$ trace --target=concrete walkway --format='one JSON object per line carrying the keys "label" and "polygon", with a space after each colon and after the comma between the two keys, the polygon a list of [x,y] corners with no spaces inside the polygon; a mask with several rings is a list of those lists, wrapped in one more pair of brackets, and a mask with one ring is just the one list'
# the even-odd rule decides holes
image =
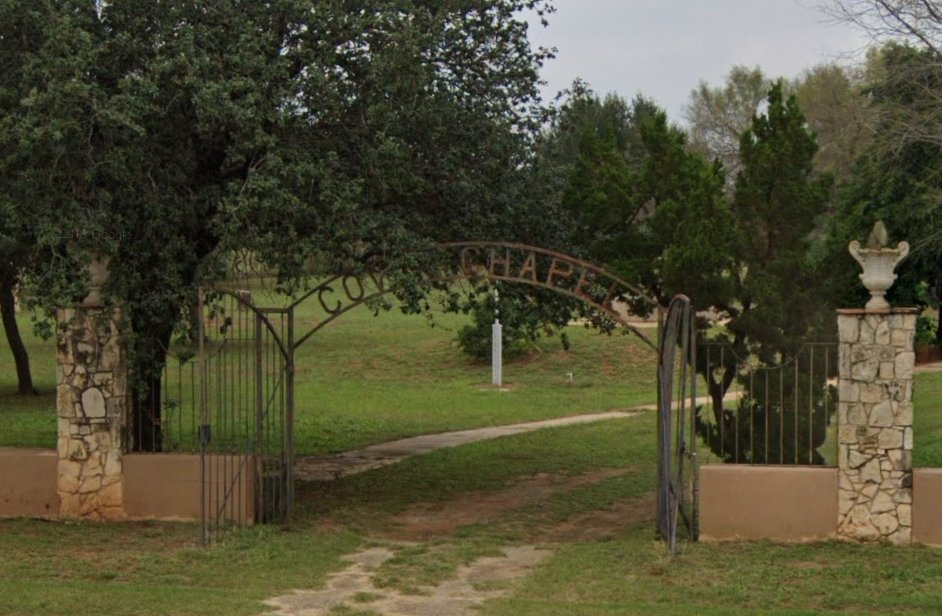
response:
{"label": "concrete walkway", "polygon": [[479,441],[555,427],[590,423],[607,420],[635,417],[645,410],[656,409],[656,405],[647,405],[628,411],[613,411],[581,415],[509,425],[424,435],[378,444],[361,449],[328,456],[313,456],[298,458],[295,464],[295,477],[302,481],[329,481],[370,470],[389,466],[409,457],[431,452],[438,449],[458,446]]}

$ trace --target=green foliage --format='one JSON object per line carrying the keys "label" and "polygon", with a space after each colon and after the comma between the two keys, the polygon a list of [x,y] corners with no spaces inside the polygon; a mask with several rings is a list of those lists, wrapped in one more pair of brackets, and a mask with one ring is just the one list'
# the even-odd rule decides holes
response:
{"label": "green foliage", "polygon": [[743,135],[740,146],[743,169],[737,177],[733,208],[738,227],[736,284],[735,297],[741,307],[727,306],[732,317],[727,327],[735,338],[761,345],[760,359],[767,362],[778,352],[796,349],[803,337],[816,332],[825,333],[831,320],[830,307],[822,303],[818,291],[818,272],[810,255],[813,233],[823,221],[827,211],[832,180],[830,176],[814,174],[813,161],[817,148],[815,137],[805,129],[805,120],[794,95],[785,99],[782,84],[778,83],[769,91],[767,112],[754,118],[752,128]]}
{"label": "green foliage", "polygon": [[916,324],[914,340],[915,344],[931,344],[935,342],[937,333],[937,323],[925,315],[919,315],[916,320]]}
{"label": "green foliage", "polygon": [[[509,289],[503,285],[498,301],[491,292],[468,294],[460,310],[471,316],[472,322],[461,327],[456,335],[459,348],[465,353],[480,360],[490,360],[492,355],[492,328],[497,310],[502,326],[502,348],[505,359],[513,359],[533,350],[541,337],[553,335],[557,329],[564,327],[568,320],[568,314],[544,306],[526,289]],[[561,340],[564,350],[570,349],[569,337],[563,331]]]}
{"label": "green foliage", "polygon": [[909,257],[897,270],[898,278],[887,294],[892,304],[922,307],[937,304],[942,296],[942,234],[938,232],[942,201],[942,144],[932,131],[925,133],[926,123],[920,118],[939,106],[942,84],[937,57],[928,51],[892,44],[878,51],[871,59],[879,70],[873,70],[877,80],[870,86],[872,105],[880,114],[874,140],[858,159],[853,178],[842,193],[838,211],[829,230],[828,249],[825,257],[828,269],[834,272],[831,294],[846,305],[860,305],[866,296],[857,279],[858,268],[854,262],[846,257],[846,245],[851,240],[864,238],[876,220],[882,220],[887,227],[892,244],[906,239],[912,247]]}
{"label": "green foliage", "polygon": [[[564,152],[579,119],[583,127],[577,155],[571,165],[561,207],[571,222],[568,241],[590,258],[607,266],[629,281],[637,282],[664,305],[675,292],[686,292],[706,303],[727,292],[732,218],[723,197],[724,176],[719,166],[706,163],[701,157],[688,151],[683,131],[668,124],[665,113],[641,97],[630,104],[611,96],[602,101],[586,93],[568,103],[556,130]],[[634,306],[639,312],[650,308]]]}
{"label": "green foliage", "polygon": [[612,244],[618,242],[631,229],[640,210],[636,200],[633,174],[622,152],[618,150],[614,134],[601,137],[593,130],[587,129],[579,145],[578,154],[562,197],[562,207],[571,214],[576,223],[571,230],[571,239],[574,244],[581,247],[596,259],[607,256],[612,250]]}
{"label": "green foliage", "polygon": [[[708,163],[687,144],[684,132],[668,123],[665,114],[639,98],[632,107],[612,97],[603,102],[587,93],[574,99],[564,111],[585,118],[578,151],[561,202],[573,223],[568,239],[582,251],[643,288],[664,305],[677,293],[687,294],[704,314],[699,325],[704,333],[721,320],[722,327],[713,329],[715,341],[730,345],[729,358],[754,356],[764,364],[790,360],[808,337],[827,338],[833,330],[832,305],[821,301],[823,276],[817,258],[820,230],[828,216],[832,178],[814,171],[814,162],[818,147],[794,96],[787,96],[781,81],[768,90],[765,112],[754,116],[735,147],[737,173],[731,197],[727,197],[727,177],[720,162]],[[763,82],[760,72],[741,70],[727,92],[706,92],[702,101],[722,99],[751,113],[760,102],[747,94]],[[709,392],[723,409],[722,399],[737,373],[731,363],[721,377],[707,373]],[[822,410],[828,418],[833,408]]]}
{"label": "green foliage", "polygon": [[[821,272],[814,257],[814,232],[822,224],[830,198],[831,177],[814,174],[813,161],[817,148],[814,136],[805,129],[805,120],[794,96],[785,97],[782,84],[777,82],[769,92],[766,112],[753,118],[752,127],[743,134],[739,147],[742,168],[736,179],[732,210],[735,221],[729,295],[712,305],[727,321],[714,340],[730,345],[722,371],[706,371],[706,362],[698,362],[713,401],[712,427],[732,421],[725,429],[731,435],[756,431],[754,416],[784,419],[758,388],[764,386],[739,374],[738,358],[752,357],[764,366],[793,361],[808,338],[828,339],[833,333],[833,306],[822,300]],[[815,430],[799,430],[795,446],[799,452],[813,450],[819,445],[834,408],[817,403],[823,396],[823,386],[798,381],[798,400],[815,400]],[[725,414],[723,396],[737,378],[745,392],[746,413]],[[727,444],[711,437],[710,447],[719,456]],[[701,416],[697,429],[708,439],[707,420]]]}
{"label": "green foliage", "polygon": [[[829,383],[837,359],[835,349],[818,345],[806,347],[783,363],[772,365],[760,365],[755,361],[740,361],[736,367],[737,390],[743,393],[738,399],[720,400],[716,394],[711,398],[712,412],[708,415],[703,405],[697,409],[696,428],[713,454],[724,462],[744,464],[793,464],[810,465],[834,464],[834,450],[826,451],[822,448],[829,436],[829,427],[837,406],[838,394],[836,387]],[[717,348],[713,347],[710,356],[719,368],[723,363]],[[713,387],[713,393],[718,394],[718,388]]]}
{"label": "green foliage", "polygon": [[111,261],[106,299],[123,309],[138,399],[155,387],[174,326],[194,301],[197,285],[218,278],[233,250],[250,251],[290,289],[313,261],[321,271],[354,270],[381,261],[391,276],[413,277],[419,258],[399,256],[435,241],[495,236],[512,224],[520,169],[527,163],[527,146],[542,117],[537,87],[538,69],[548,51],[530,49],[522,10],[551,11],[545,0],[489,0],[478,4],[368,1],[355,11],[335,2],[315,7],[303,0],[148,3],[32,3],[3,0],[0,42],[14,49],[28,36],[28,53],[17,56],[0,89],[5,112],[0,122],[0,205],[32,229],[31,243],[52,255],[32,288],[47,308],[83,298],[84,264],[101,257]]}
{"label": "green foliage", "polygon": [[687,150],[684,132],[668,124],[664,114],[660,112],[642,124],[642,134],[646,150],[642,175],[639,179],[641,190],[639,198],[652,211],[639,228],[641,253],[631,260],[622,258],[617,263],[621,271],[637,280],[665,305],[676,293],[684,293],[693,299],[697,307],[722,305],[731,291],[730,273],[733,268],[735,221],[723,195],[725,178],[722,168],[717,164],[709,164],[698,155]]}

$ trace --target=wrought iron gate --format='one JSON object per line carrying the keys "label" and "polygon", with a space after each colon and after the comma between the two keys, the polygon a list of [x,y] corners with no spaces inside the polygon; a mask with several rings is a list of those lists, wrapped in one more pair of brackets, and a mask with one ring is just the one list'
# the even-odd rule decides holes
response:
{"label": "wrought iron gate", "polygon": [[678,536],[682,534],[693,541],[698,536],[698,483],[695,428],[696,408],[695,330],[691,302],[686,296],[678,295],[671,302],[661,325],[658,361],[658,468],[657,519],[658,529],[672,556],[676,553]]}
{"label": "wrought iron gate", "polygon": [[288,522],[293,500],[293,310],[289,308],[259,308],[253,305],[248,291],[212,291],[200,292],[198,325],[199,355],[198,359],[199,429],[202,539],[209,542],[224,528],[232,524]]}

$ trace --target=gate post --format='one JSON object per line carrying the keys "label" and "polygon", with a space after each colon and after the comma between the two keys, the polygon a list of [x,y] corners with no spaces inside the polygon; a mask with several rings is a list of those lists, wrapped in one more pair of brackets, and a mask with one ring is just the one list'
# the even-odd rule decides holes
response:
{"label": "gate post", "polygon": [[57,368],[58,466],[57,489],[60,500],[59,517],[104,520],[123,519],[126,515],[124,506],[122,453],[124,429],[129,408],[128,369],[125,350],[114,315],[98,303],[97,292],[92,292],[82,305],[57,310]]}
{"label": "gate post", "polygon": [[839,483],[837,535],[841,538],[868,541],[884,540],[894,544],[910,544],[912,539],[912,472],[913,420],[912,389],[916,308],[898,308],[874,312],[863,309],[838,310],[839,350],[838,463]]}

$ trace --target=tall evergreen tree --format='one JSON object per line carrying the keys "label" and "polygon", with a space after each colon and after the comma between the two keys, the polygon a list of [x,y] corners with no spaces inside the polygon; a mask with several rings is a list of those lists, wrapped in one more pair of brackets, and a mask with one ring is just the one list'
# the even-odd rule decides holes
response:
{"label": "tall evergreen tree", "polygon": [[[727,408],[722,398],[738,375],[737,363],[752,355],[762,364],[770,365],[794,360],[809,337],[820,337],[832,329],[833,313],[822,292],[822,284],[814,255],[815,234],[828,210],[832,177],[814,173],[813,162],[817,147],[815,137],[805,128],[805,120],[795,96],[785,96],[781,81],[770,89],[765,113],[754,116],[751,128],[744,133],[739,144],[742,167],[736,181],[731,213],[735,216],[733,266],[728,272],[731,284],[727,303],[713,306],[726,321],[724,331],[714,340],[730,345],[723,365],[704,372],[714,414],[712,421],[699,416],[697,428],[713,451],[730,459],[739,451],[740,461],[758,461],[768,457],[807,462],[808,458],[798,458],[795,451],[814,452],[813,461],[819,464],[823,459],[816,450],[826,437],[826,427],[834,406],[815,408],[814,421],[800,416],[800,429],[773,443],[784,442],[788,451],[738,450],[733,441],[755,427],[747,424],[756,416],[770,419],[770,427],[795,423],[778,421],[795,399],[768,402],[763,382],[743,383],[745,394],[739,404],[747,407],[740,413]],[[787,382],[781,391],[798,392],[797,400],[810,399],[810,389],[827,387],[826,381],[782,373]]]}

